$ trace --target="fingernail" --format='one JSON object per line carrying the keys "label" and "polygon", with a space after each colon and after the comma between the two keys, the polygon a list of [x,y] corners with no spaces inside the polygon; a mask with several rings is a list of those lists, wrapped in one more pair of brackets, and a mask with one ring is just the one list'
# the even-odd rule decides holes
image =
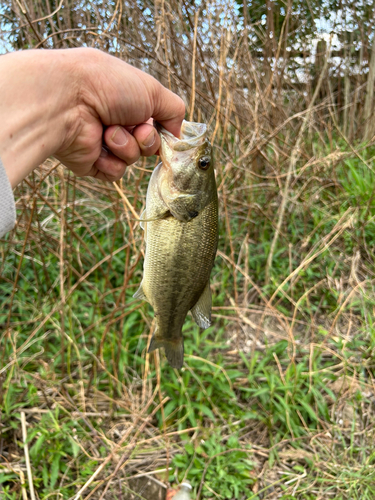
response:
{"label": "fingernail", "polygon": [[117,127],[117,128],[111,138],[111,141],[115,143],[115,144],[119,146],[123,146],[127,143],[128,139],[128,137],[125,130],[121,127]]}
{"label": "fingernail", "polygon": [[156,135],[154,130],[153,129],[143,142],[143,146],[147,147],[151,147],[155,142],[156,138]]}
{"label": "fingernail", "polygon": [[103,147],[102,147],[100,155],[100,157],[107,157],[109,153],[108,153],[107,149],[106,149]]}

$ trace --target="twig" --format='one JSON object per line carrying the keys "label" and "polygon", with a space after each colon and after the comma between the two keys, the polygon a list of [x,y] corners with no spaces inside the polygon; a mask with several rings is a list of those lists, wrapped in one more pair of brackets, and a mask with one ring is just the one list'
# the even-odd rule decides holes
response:
{"label": "twig", "polygon": [[197,32],[197,31],[200,8],[195,12],[194,33],[193,46],[192,69],[192,76],[191,97],[190,110],[189,121],[193,121],[195,102],[195,90],[196,80],[195,82],[196,77],[195,73],[196,57]]}
{"label": "twig", "polygon": [[311,101],[305,116],[303,117],[303,121],[294,147],[291,155],[284,191],[282,197],[277,225],[276,229],[267,260],[265,272],[265,284],[268,285],[270,271],[272,266],[273,256],[280,233],[286,207],[292,174],[294,172],[297,161],[300,156],[300,145],[314,106],[314,103],[319,94],[320,89],[325,75],[328,64],[331,45],[330,42],[327,52],[324,66],[321,73]]}
{"label": "twig", "polygon": [[61,202],[60,221],[60,246],[59,250],[60,286],[60,302],[61,306],[60,311],[60,319],[61,357],[61,369],[62,377],[65,377],[65,310],[66,296],[64,283],[65,279],[64,275],[65,267],[64,255],[65,251],[65,213],[67,201],[66,196],[66,188],[63,167],[59,168],[60,184],[60,198]]}
{"label": "twig", "polygon": [[27,441],[27,438],[26,419],[24,411],[20,412],[21,418],[22,434],[24,446],[25,461],[26,463],[27,473],[31,500],[36,500],[33,483],[32,472],[30,463],[29,452]]}
{"label": "twig", "polygon": [[169,468],[165,468],[147,472],[137,474],[131,477],[133,479],[143,477],[148,477],[153,480],[159,485],[165,489],[168,487],[163,483],[155,478],[151,477],[154,474],[160,474],[160,473],[172,470],[174,469],[171,467],[167,467]]}
{"label": "twig", "polygon": [[141,220],[131,204],[126,196],[117,184],[116,182],[113,182],[113,184],[119,194],[136,219],[136,221],[141,221]]}
{"label": "twig", "polygon": [[[79,490],[74,497],[74,500],[78,500],[82,497],[82,493],[87,489],[94,480],[107,465],[112,459],[119,450],[130,434],[137,423],[141,415],[138,415],[135,420],[134,427],[131,427],[124,435],[119,442],[112,451],[86,482]],[[143,409],[142,414],[146,413],[156,396],[157,390],[154,390],[154,392],[147,404]],[[141,428],[147,424],[147,418],[143,424],[142,424]]]}
{"label": "twig", "polygon": [[[37,23],[38,23],[44,20],[49,19],[59,12],[61,10],[62,6],[64,0],[60,0],[60,2],[58,6],[54,11],[43,17],[32,20],[27,24],[31,25]],[[27,12],[26,11],[17,0],[16,0],[18,4],[22,10],[22,13],[24,14]],[[26,24],[22,25],[18,28],[21,29],[28,25]]]}
{"label": "twig", "polygon": [[16,0],[16,2],[20,8],[20,9],[22,13],[26,18],[30,27],[34,33],[40,45],[41,44],[42,46],[43,43],[42,39],[39,33],[38,33],[33,25],[32,21],[28,12],[27,13],[27,9],[23,6],[19,0]]}
{"label": "twig", "polygon": [[[147,417],[142,424],[136,431],[131,441],[127,447],[124,453],[120,459],[115,471],[111,473],[108,477],[98,482],[97,486],[93,490],[90,494],[86,496],[84,500],[88,500],[95,492],[99,488],[105,483],[107,484],[99,500],[103,500],[105,497],[102,495],[106,493],[110,482],[114,479],[118,472],[124,469],[127,464],[132,453],[137,445],[137,438],[141,431],[142,433],[148,422]],[[157,405],[149,416],[148,418],[151,419],[155,415],[162,405],[166,403],[169,398],[167,397]],[[154,392],[152,397],[151,402],[153,401],[157,391],[157,387]],[[120,446],[119,442],[116,449]],[[131,429],[127,434],[133,430]],[[148,405],[152,403],[148,403]]]}
{"label": "twig", "polygon": [[22,496],[23,500],[28,500],[27,493],[25,486],[25,476],[23,471],[21,469],[19,472],[21,483]]}
{"label": "twig", "polygon": [[[75,285],[71,287],[65,298],[67,300],[72,294],[77,287],[93,272],[112,257],[126,248],[129,244],[126,244],[115,250],[112,254],[109,254],[95,265],[80,278]],[[28,346],[28,345],[31,340],[36,334],[53,315],[61,306],[60,301],[48,314],[47,314],[43,320],[34,330],[29,336],[27,340],[23,343],[21,347],[17,349],[17,354],[24,351]]]}

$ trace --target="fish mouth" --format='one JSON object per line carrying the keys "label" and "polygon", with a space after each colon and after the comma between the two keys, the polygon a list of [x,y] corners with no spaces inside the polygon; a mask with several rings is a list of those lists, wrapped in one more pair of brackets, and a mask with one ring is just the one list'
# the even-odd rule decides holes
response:
{"label": "fish mouth", "polygon": [[184,120],[181,127],[181,136],[178,138],[168,131],[157,122],[154,121],[154,125],[161,137],[161,138],[165,140],[170,148],[175,151],[187,151],[200,146],[207,142],[207,125],[202,123],[188,122]]}

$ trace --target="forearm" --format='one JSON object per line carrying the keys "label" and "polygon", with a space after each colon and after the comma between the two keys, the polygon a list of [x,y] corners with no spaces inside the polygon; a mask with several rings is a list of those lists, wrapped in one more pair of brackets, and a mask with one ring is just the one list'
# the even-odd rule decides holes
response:
{"label": "forearm", "polygon": [[8,54],[0,57],[0,155],[12,187],[14,187],[36,167],[56,151],[60,149],[74,128],[75,86],[71,84],[72,74],[71,57],[66,58],[66,51],[37,51],[32,50]]}
{"label": "forearm", "polygon": [[32,50],[0,56],[0,155],[12,187],[16,185],[49,156],[53,155],[78,176],[92,176],[102,180],[115,181],[121,178],[127,166],[135,162],[141,155],[150,156],[157,153],[161,140],[150,122],[153,118],[178,137],[185,110],[182,100],[150,76],[114,57],[94,49],[79,48],[57,50]]}

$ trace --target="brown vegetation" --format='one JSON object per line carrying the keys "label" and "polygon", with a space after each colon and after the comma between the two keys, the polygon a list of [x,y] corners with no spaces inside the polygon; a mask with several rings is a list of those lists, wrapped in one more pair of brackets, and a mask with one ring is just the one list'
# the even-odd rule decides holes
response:
{"label": "brown vegetation", "polygon": [[[221,490],[213,490],[210,470],[219,470],[218,459],[236,447],[246,452],[252,461],[247,496],[240,492],[235,498],[371,498],[374,481],[372,450],[374,421],[374,277],[373,256],[375,245],[373,188],[375,184],[372,142],[373,122],[375,53],[370,18],[355,20],[359,12],[344,10],[354,28],[350,32],[343,21],[338,29],[339,46],[333,47],[334,37],[318,35],[287,0],[282,11],[278,2],[267,1],[265,18],[254,16],[254,4],[218,1],[198,3],[183,1],[93,3],[7,0],[0,9],[0,37],[7,49],[75,47],[85,45],[100,48],[147,71],[185,99],[188,119],[208,122],[215,151],[221,222],[219,250],[213,277],[215,324],[207,345],[208,360],[203,360],[191,324],[186,333],[193,341],[182,374],[167,370],[158,353],[149,357],[145,349],[154,328],[148,307],[131,299],[140,279],[144,237],[135,219],[144,205],[148,177],[157,160],[144,160],[129,168],[118,186],[74,177],[51,158],[16,189],[18,220],[16,229],[1,243],[1,400],[2,410],[0,460],[4,473],[9,474],[5,499],[31,495],[30,482],[36,482],[36,498],[82,492],[80,499],[137,498],[144,493],[144,477],[162,489],[172,460],[174,480],[187,476],[197,453],[206,462],[194,483],[197,498],[232,498]],[[28,481],[20,413],[26,421],[34,478]],[[52,458],[46,474],[57,476],[50,490],[42,483],[43,467],[67,439],[61,460]],[[195,446],[185,469],[179,471],[173,457],[184,452],[185,442]],[[197,391],[189,392],[186,377],[196,384],[208,410],[193,410]],[[210,456],[204,445],[212,434],[223,447]],[[253,376],[249,367],[254,359],[265,363],[264,372]],[[277,390],[284,394],[270,409],[267,405]],[[221,377],[230,397],[214,384]],[[238,436],[237,446],[226,444],[235,432]],[[305,396],[310,410],[298,406]],[[254,388],[266,390],[266,402]],[[35,448],[45,429],[47,437]],[[268,379],[267,365],[274,370]]]}

